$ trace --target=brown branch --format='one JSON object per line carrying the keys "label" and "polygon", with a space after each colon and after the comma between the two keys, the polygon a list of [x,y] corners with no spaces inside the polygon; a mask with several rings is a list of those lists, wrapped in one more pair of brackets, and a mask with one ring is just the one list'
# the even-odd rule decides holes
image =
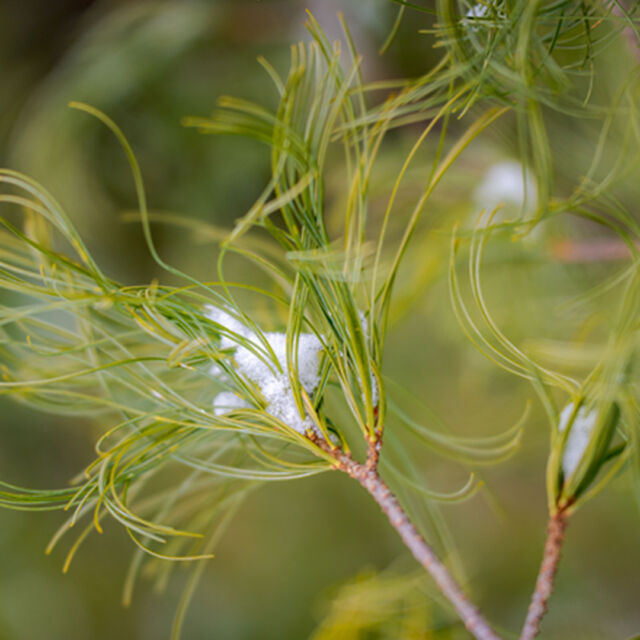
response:
{"label": "brown branch", "polygon": [[520,638],[520,640],[533,640],[539,633],[541,621],[547,610],[547,604],[553,590],[554,579],[557,571],[568,520],[568,514],[566,509],[560,509],[550,517],[547,530],[547,535],[542,562],[534,591]]}
{"label": "brown branch", "polygon": [[[595,240],[575,241],[569,240],[556,242],[552,243],[549,249],[549,254],[556,260],[566,263],[591,263],[600,262],[621,261],[629,259],[632,255],[629,246],[620,240],[616,239],[593,239]],[[636,243],[636,245],[640,250],[640,245]]]}
{"label": "brown branch", "polygon": [[476,607],[468,599],[447,568],[418,532],[395,497],[377,473],[377,462],[381,442],[377,440],[369,443],[368,459],[366,464],[360,464],[349,455],[337,450],[331,452],[336,461],[336,467],[358,481],[378,504],[415,558],[430,574],[441,591],[453,605],[469,632],[478,640],[500,640]]}
{"label": "brown branch", "polygon": [[[637,33],[631,24],[627,23],[622,29],[623,35],[627,43],[628,48],[637,61],[640,62],[640,44]],[[611,4],[611,11],[613,15],[626,21],[628,18],[635,22],[636,18],[632,17],[633,12],[629,2],[622,0],[614,0]]]}

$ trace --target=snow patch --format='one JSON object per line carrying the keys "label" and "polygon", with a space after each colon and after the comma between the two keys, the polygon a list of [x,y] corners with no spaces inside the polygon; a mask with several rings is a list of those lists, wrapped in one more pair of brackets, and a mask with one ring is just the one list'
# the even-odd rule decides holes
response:
{"label": "snow patch", "polygon": [[[370,339],[370,335],[369,326],[368,320],[364,311],[358,311],[359,318],[365,341],[365,343],[368,343]],[[371,384],[371,388],[372,404],[374,407],[378,405],[379,395],[377,381],[372,371],[370,380]]]}
{"label": "snow patch", "polygon": [[481,183],[476,189],[473,196],[475,204],[489,212],[499,206],[507,206],[528,212],[534,211],[537,206],[537,193],[535,181],[532,173],[529,169],[525,169],[518,161],[509,161],[495,164],[488,169]]}
{"label": "snow patch", "polygon": [[250,408],[250,405],[238,395],[231,392],[221,392],[213,399],[213,411],[216,416],[224,415],[233,411],[233,410]]}
{"label": "snow patch", "polygon": [[[290,375],[294,370],[303,389],[310,395],[315,391],[319,382],[319,355],[323,345],[314,334],[304,333],[298,336],[297,348],[293,362],[287,362],[286,334],[281,332],[269,332],[264,334],[264,339],[275,357],[275,361],[258,336],[235,317],[225,311],[209,306],[207,310],[207,317],[228,330],[230,334],[235,334],[246,341],[244,345],[232,335],[222,335],[220,348],[235,349],[235,361],[239,372],[244,378],[258,386],[267,404],[266,411],[298,432],[303,433],[315,427],[308,416],[300,414],[291,388]],[[216,415],[222,415],[239,406],[233,402],[241,401],[247,406],[243,400],[234,394],[223,391],[214,401],[214,411]],[[215,376],[215,364],[209,372]],[[226,408],[225,402],[230,403],[230,409]]]}
{"label": "snow patch", "polygon": [[471,19],[475,19],[485,17],[487,13],[488,9],[487,5],[481,4],[476,4],[470,8],[466,13],[466,17]]}
{"label": "snow patch", "polygon": [[[565,445],[562,462],[563,473],[566,479],[573,474],[581,460],[589,443],[594,429],[597,423],[598,416],[595,410],[588,411],[585,407],[580,407],[575,416],[568,436]],[[565,406],[560,415],[558,426],[560,433],[564,432],[574,411],[575,403],[570,403]]]}

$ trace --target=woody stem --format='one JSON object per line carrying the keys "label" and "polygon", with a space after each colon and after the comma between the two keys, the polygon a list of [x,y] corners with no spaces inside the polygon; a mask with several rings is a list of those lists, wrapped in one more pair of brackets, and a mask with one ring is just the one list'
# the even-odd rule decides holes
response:
{"label": "woody stem", "polygon": [[539,634],[541,621],[548,608],[548,601],[552,593],[555,576],[557,572],[568,521],[568,514],[566,510],[560,509],[549,517],[546,541],[541,565],[534,592],[530,604],[525,622],[521,633],[520,640],[532,640]]}
{"label": "woody stem", "polygon": [[450,601],[468,630],[478,640],[500,640],[499,636],[495,633],[477,608],[469,600],[448,569],[437,556],[434,551],[421,536],[395,497],[377,473],[377,464],[360,464],[348,455],[336,452],[334,453],[338,468],[359,482],[378,504],[415,558],[429,573],[445,597]]}

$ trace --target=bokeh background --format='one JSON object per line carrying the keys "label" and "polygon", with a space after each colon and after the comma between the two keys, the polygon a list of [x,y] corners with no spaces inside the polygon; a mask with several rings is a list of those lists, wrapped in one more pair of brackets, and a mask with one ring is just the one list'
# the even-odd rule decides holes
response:
{"label": "bokeh background", "polygon": [[[129,170],[116,143],[106,130],[66,105],[71,100],[85,101],[107,112],[126,132],[141,162],[152,210],[205,221],[225,230],[251,205],[269,177],[269,151],[247,141],[204,136],[180,124],[185,115],[208,115],[220,95],[233,94],[274,106],[278,95],[256,57],[263,54],[277,69],[286,70],[290,43],[305,38],[305,9],[310,9],[331,37],[340,37],[337,11],[345,13],[370,80],[404,77],[425,72],[440,56],[431,36],[417,32],[432,25],[427,14],[405,18],[389,51],[378,55],[397,15],[397,5],[387,0],[233,0],[150,2],[127,0],[0,0],[0,164],[35,176],[63,203],[97,260],[110,275],[125,282],[144,283],[161,276],[146,250],[140,229],[127,215],[135,204]],[[309,479],[268,485],[253,493],[233,521],[203,577],[185,623],[183,640],[253,640],[319,638],[340,608],[359,619],[424,616],[424,633],[415,638],[468,638],[421,579],[395,533],[361,489],[345,477],[327,474]],[[459,434],[496,434],[516,421],[532,391],[483,359],[464,338],[452,314],[446,283],[447,232],[455,220],[466,220],[474,213],[474,196],[488,164],[511,159],[516,150],[512,123],[506,122],[475,142],[437,192],[407,260],[384,364],[386,374],[423,399]],[[155,640],[169,637],[174,610],[187,573],[179,571],[160,594],[142,580],[130,608],[121,606],[122,587],[133,547],[114,523],[87,541],[65,576],[61,572],[65,551],[43,552],[62,514],[0,511],[0,640]],[[451,530],[469,589],[496,624],[515,630],[522,619],[537,570],[545,526],[544,466],[549,432],[540,410],[533,408],[519,452],[501,465],[481,470],[486,488],[464,504],[439,507]],[[551,639],[621,639],[640,632],[640,520],[628,478],[624,475],[574,517],[544,637]],[[548,223],[506,271],[498,254],[488,276],[489,292],[500,319],[517,339],[548,340],[567,337],[594,309],[565,304],[612,273],[616,265],[595,262],[558,265],[550,248],[568,237],[598,238],[596,230],[572,219]],[[23,487],[63,486],[90,461],[97,428],[89,422],[40,414],[2,399],[0,406],[0,478]],[[209,278],[215,272],[215,239],[159,225],[153,230],[162,256],[200,277]],[[558,190],[568,189],[592,153],[598,129],[549,115],[559,161]],[[406,129],[385,150],[376,189],[385,194],[417,130]],[[433,489],[449,490],[464,482],[465,472],[447,462],[425,455],[425,475]],[[410,177],[407,200],[420,188],[433,150],[428,147]],[[343,638],[395,638],[381,622],[377,631],[352,632]],[[602,63],[618,70],[625,51],[614,47]],[[620,199],[634,201],[637,185],[622,184]],[[367,588],[350,594],[355,580]]]}

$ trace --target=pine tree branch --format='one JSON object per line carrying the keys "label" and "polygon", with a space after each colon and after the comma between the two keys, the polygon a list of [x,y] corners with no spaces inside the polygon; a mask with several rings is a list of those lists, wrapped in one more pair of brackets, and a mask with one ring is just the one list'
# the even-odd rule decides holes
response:
{"label": "pine tree branch", "polygon": [[380,440],[370,444],[367,463],[362,464],[354,460],[351,456],[340,451],[332,452],[336,460],[336,467],[358,481],[378,504],[415,558],[429,573],[442,593],[453,605],[467,629],[478,640],[501,640],[475,606],[469,600],[446,566],[442,563],[433,550],[421,536],[395,497],[378,474],[377,469],[377,459],[380,448]]}
{"label": "pine tree branch", "polygon": [[520,640],[532,640],[539,634],[541,621],[547,610],[548,602],[553,590],[554,580],[557,571],[568,522],[568,514],[566,509],[561,509],[549,517],[547,535],[542,562],[534,591],[520,638]]}
{"label": "pine tree branch", "polygon": [[[621,240],[615,239],[600,238],[598,239],[577,241],[567,240],[552,243],[549,249],[549,254],[553,259],[570,264],[622,261],[629,259],[632,255],[628,245]],[[636,242],[636,246],[640,249],[640,244]]]}

